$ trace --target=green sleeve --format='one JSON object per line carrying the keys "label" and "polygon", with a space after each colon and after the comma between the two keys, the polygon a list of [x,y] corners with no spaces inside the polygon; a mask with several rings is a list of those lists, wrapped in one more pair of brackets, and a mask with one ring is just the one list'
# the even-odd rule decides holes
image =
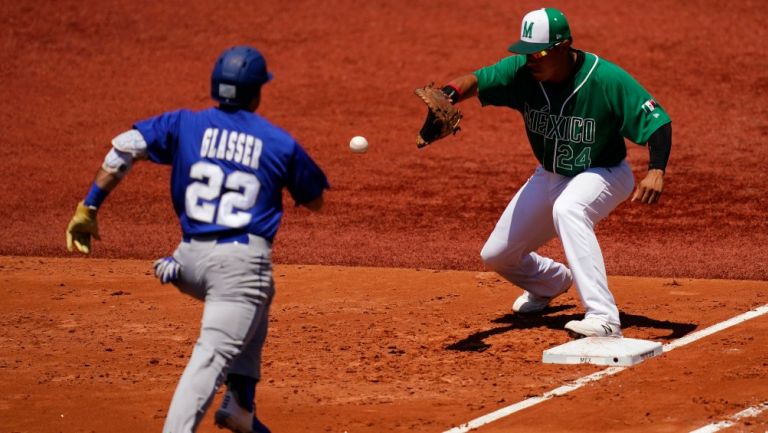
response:
{"label": "green sleeve", "polygon": [[617,115],[620,123],[620,133],[626,138],[636,143],[645,144],[649,138],[659,127],[672,121],[665,110],[637,81],[621,68],[613,64],[609,64],[610,79],[604,80],[606,95],[612,108]]}
{"label": "green sleeve", "polygon": [[474,74],[478,80],[478,98],[483,106],[490,105],[516,107],[515,92],[509,90],[510,85],[514,89],[515,77],[519,69],[525,65],[525,56],[515,55],[503,59],[495,64],[478,69]]}

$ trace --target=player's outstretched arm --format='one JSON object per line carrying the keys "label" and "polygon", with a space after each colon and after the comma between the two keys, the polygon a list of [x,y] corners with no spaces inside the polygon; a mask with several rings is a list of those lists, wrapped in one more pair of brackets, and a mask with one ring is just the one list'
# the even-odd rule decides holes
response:
{"label": "player's outstretched arm", "polygon": [[456,95],[449,95],[454,103],[459,102],[477,95],[478,78],[473,74],[468,74],[452,80],[447,83],[446,87],[452,88],[456,93]]}
{"label": "player's outstretched arm", "polygon": [[92,251],[91,242],[92,238],[100,240],[97,218],[98,207],[108,194],[113,189],[119,184],[121,178],[115,174],[106,172],[103,168],[100,168],[95,178],[87,197],[77,205],[75,212],[68,225],[66,233],[67,248],[70,252],[74,250],[84,254],[88,254]]}
{"label": "player's outstretched arm", "polygon": [[648,172],[644,179],[640,181],[631,200],[646,204],[654,204],[658,202],[664,187],[664,175],[671,149],[671,141],[672,133],[671,124],[667,123],[655,131],[649,139],[647,144],[649,148],[649,167]]}
{"label": "player's outstretched arm", "polygon": [[433,83],[421,88],[416,89],[415,94],[427,105],[427,115],[417,136],[416,143],[418,148],[422,148],[451,134],[455,135],[460,129],[459,124],[463,116],[461,111],[454,105],[461,101],[477,94],[477,79],[474,74],[468,74],[455,79],[440,88]]}
{"label": "player's outstretched arm", "polygon": [[112,149],[107,153],[101,167],[96,174],[90,189],[85,199],[78,204],[74,215],[69,222],[66,232],[67,250],[88,254],[92,251],[91,242],[92,237],[100,241],[97,219],[98,209],[109,194],[120,182],[130,169],[135,161],[147,158],[147,144],[141,134],[136,130],[129,130],[119,135],[112,140]]}

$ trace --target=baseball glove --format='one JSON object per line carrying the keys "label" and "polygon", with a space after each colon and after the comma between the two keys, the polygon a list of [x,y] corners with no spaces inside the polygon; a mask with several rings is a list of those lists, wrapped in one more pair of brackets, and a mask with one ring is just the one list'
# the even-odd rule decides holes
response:
{"label": "baseball glove", "polygon": [[462,117],[461,112],[452,103],[451,99],[440,89],[439,89],[432,83],[421,88],[415,89],[415,94],[427,105],[428,111],[427,116],[417,138],[417,147],[421,148],[450,134],[456,134],[460,129],[458,125]]}

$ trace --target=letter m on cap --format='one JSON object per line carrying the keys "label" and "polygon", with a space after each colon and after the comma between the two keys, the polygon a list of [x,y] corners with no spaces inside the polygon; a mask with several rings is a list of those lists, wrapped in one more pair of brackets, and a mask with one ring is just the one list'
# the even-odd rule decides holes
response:
{"label": "letter m on cap", "polygon": [[526,21],[526,22],[523,23],[522,33],[522,37],[525,38],[532,38],[532,34],[533,30],[534,22],[530,22],[530,23]]}

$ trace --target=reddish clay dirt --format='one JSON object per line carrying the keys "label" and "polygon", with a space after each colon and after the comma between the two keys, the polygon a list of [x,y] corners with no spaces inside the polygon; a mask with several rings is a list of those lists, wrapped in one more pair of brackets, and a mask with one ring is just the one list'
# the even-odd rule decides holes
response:
{"label": "reddish clay dirt", "polygon": [[[277,432],[413,432],[436,433],[601,369],[591,365],[561,366],[540,363],[542,350],[569,341],[561,326],[583,314],[572,292],[559,299],[544,317],[520,317],[509,314],[509,304],[521,291],[487,272],[279,265],[275,273],[278,290],[272,310],[262,382],[258,391],[258,414]],[[0,307],[2,326],[0,377],[4,392],[0,399],[0,430],[11,432],[57,431],[66,432],[115,432],[159,431],[171,395],[197,335],[201,304],[150,277],[150,261],[31,258],[0,258],[0,279],[6,295]],[[480,432],[555,431],[687,432],[766,400],[768,356],[768,317],[764,316],[673,351],[568,394],[486,426]],[[623,312],[624,336],[666,342],[768,303],[768,283],[715,280],[614,278],[610,279]],[[210,412],[199,431],[215,432]]]}
{"label": "reddish clay dirt", "polygon": [[[139,119],[181,107],[200,109],[210,105],[208,83],[212,62],[226,46],[248,42],[263,51],[276,79],[265,88],[261,114],[293,133],[327,171],[333,187],[319,216],[286,202],[286,215],[275,245],[278,290],[265,357],[265,381],[259,388],[259,410],[276,432],[437,432],[597,370],[598,366],[551,366],[540,364],[541,350],[568,340],[561,326],[582,313],[571,292],[543,319],[509,316],[509,305],[520,290],[483,271],[478,252],[509,199],[534,168],[518,114],[465,102],[461,133],[420,151],[413,140],[425,114],[412,89],[431,81],[442,82],[504,57],[525,12],[544,5],[535,1],[362,2],[347,0],[144,2],[122,0],[37,2],[21,0],[0,2],[0,98],[0,182],[2,231],[0,285],[5,295],[0,303],[0,432],[159,431],[172,390],[195,340],[201,306],[150,279],[150,260],[174,250],[179,232],[168,198],[168,168],[140,163],[99,212],[103,241],[95,244],[95,259],[74,258],[64,250],[64,228],[114,137]],[[674,122],[674,144],[662,203],[652,207],[625,203],[597,228],[612,286],[624,315],[625,335],[665,342],[766,303],[768,288],[768,175],[768,60],[763,49],[768,12],[758,0],[723,3],[712,0],[623,2],[555,1],[570,19],[577,47],[596,53],[626,68],[666,107]],[[688,431],[768,399],[765,319],[754,320],[488,426],[483,431]],[[647,149],[629,143],[629,159],[640,179],[647,161]],[[348,152],[347,141],[354,135],[368,136],[372,148],[364,156]],[[765,431],[766,415],[740,423],[731,431]],[[552,241],[542,251],[562,261],[559,244]],[[201,431],[214,431],[208,418]]]}
{"label": "reddish clay dirt", "polygon": [[[439,5],[398,0],[383,4],[348,0],[276,2],[227,1],[225,8],[215,2],[170,0],[136,7],[133,1],[86,2],[69,0],[47,3],[22,0],[0,4],[0,45],[3,51],[0,120],[4,145],[0,147],[0,187],[5,204],[0,209],[5,236],[0,255],[63,256],[64,228],[78,200],[82,199],[112,139],[136,120],[181,107],[200,109],[210,105],[208,82],[212,63],[223,48],[236,43],[250,43],[263,50],[276,78],[265,87],[261,113],[297,137],[326,169],[333,186],[325,213],[316,217],[289,207],[276,248],[277,262],[482,270],[478,252],[511,196],[533,170],[534,160],[524,136],[520,115],[509,110],[480,107],[475,100],[464,104],[463,130],[456,136],[419,151],[413,139],[425,113],[412,90],[430,81],[443,82],[504,57],[525,12],[542,5],[533,1],[444,2]],[[616,62],[635,76],[668,109],[674,124],[674,144],[662,204],[652,207],[626,203],[597,228],[610,274],[627,275],[768,280],[767,147],[763,144],[768,134],[768,58],[758,43],[731,44],[718,40],[755,41],[766,35],[766,9],[756,0],[738,2],[726,8],[712,0],[671,4],[654,0],[633,4],[588,0],[557,3],[570,19],[576,46]],[[150,258],[171,252],[179,233],[167,196],[168,168],[141,163],[107,202],[100,214],[104,242],[96,246],[97,257]],[[648,150],[630,143],[630,158],[638,178],[644,174]],[[351,154],[346,145],[353,135],[367,135],[372,147],[366,155]],[[544,251],[562,259],[559,245],[551,244]]]}

